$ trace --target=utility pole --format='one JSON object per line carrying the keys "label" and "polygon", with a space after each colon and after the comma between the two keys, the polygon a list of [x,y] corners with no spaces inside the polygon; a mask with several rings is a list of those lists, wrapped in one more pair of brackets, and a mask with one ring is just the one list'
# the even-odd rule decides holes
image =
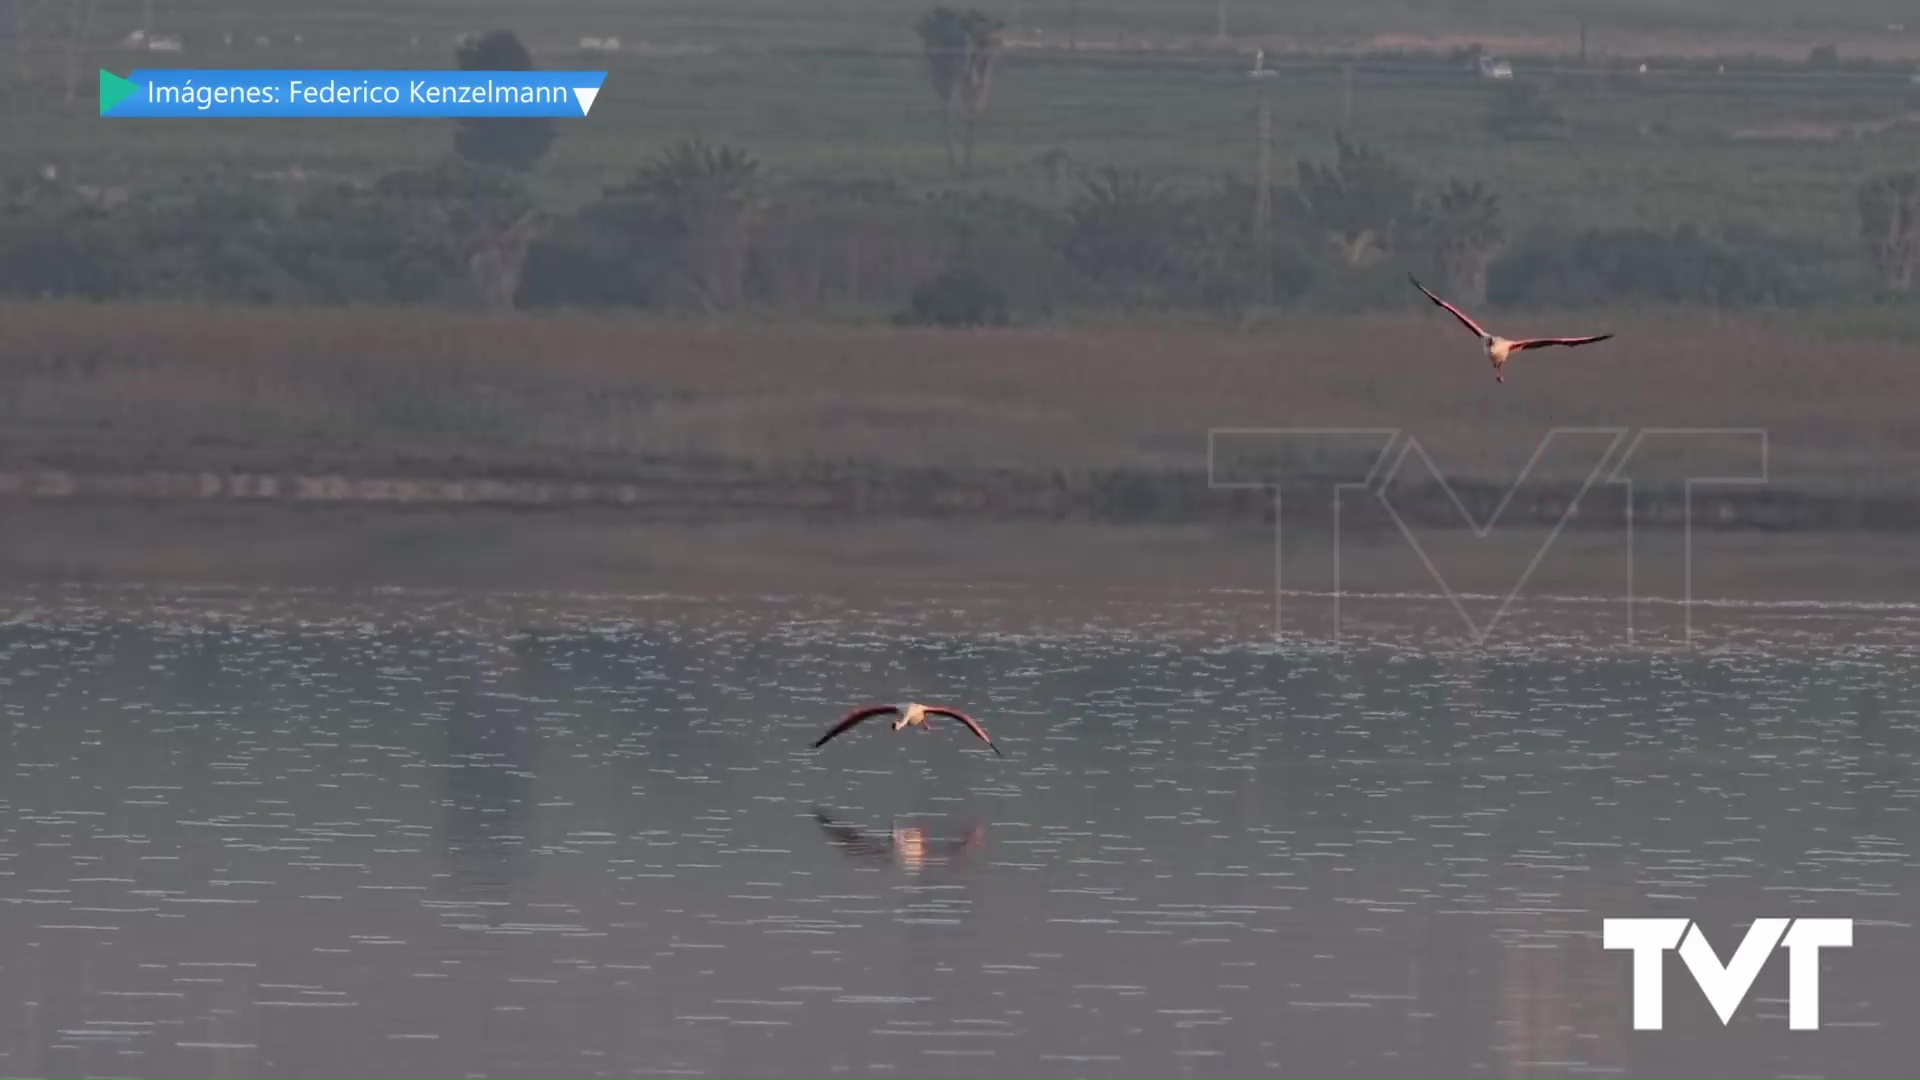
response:
{"label": "utility pole", "polygon": [[1352,62],[1349,60],[1343,64],[1343,109],[1342,128],[1344,132],[1352,128],[1354,75]]}
{"label": "utility pole", "polygon": [[79,48],[91,31],[94,12],[94,0],[70,0],[69,27],[66,45],[65,98],[69,106],[76,99],[80,85]]}
{"label": "utility pole", "polygon": [[36,78],[53,72],[57,66],[65,103],[71,103],[78,95],[80,39],[89,31],[92,15],[92,0],[13,0],[14,80],[13,108],[17,116],[31,98]]}
{"label": "utility pole", "polygon": [[77,40],[80,30],[80,21],[79,0],[75,0],[68,7],[67,31],[65,35],[64,66],[64,101],[67,106],[71,106],[77,91],[78,72],[77,59]]}
{"label": "utility pole", "polygon": [[1258,157],[1254,212],[1254,233],[1257,253],[1260,260],[1260,298],[1263,303],[1272,303],[1271,242],[1272,208],[1271,191],[1271,124],[1270,93],[1263,85],[1258,110]]}
{"label": "utility pole", "polygon": [[24,66],[27,53],[25,38],[27,26],[25,7],[28,0],[13,0],[13,76],[14,86],[9,96],[10,111],[15,118],[19,116],[21,103],[25,94],[27,83]]}
{"label": "utility pole", "polygon": [[1069,14],[1069,51],[1077,51],[1077,37],[1079,21],[1080,0],[1071,0]]}
{"label": "utility pole", "polygon": [[1224,41],[1227,35],[1227,12],[1228,0],[1218,0],[1216,15],[1216,40]]}

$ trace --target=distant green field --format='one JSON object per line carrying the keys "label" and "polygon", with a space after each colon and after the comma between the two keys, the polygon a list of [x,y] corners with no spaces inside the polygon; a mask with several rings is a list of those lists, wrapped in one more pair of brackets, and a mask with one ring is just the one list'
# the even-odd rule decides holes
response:
{"label": "distant green field", "polygon": [[[1911,165],[1920,140],[1912,130],[1830,140],[1736,137],[1744,129],[1885,119],[1907,108],[1907,87],[1886,78],[1836,76],[1652,77],[1642,89],[1621,90],[1596,77],[1560,78],[1549,92],[1572,123],[1572,140],[1507,143],[1480,128],[1494,87],[1464,75],[1362,69],[1354,75],[1351,131],[1431,177],[1483,178],[1503,193],[1514,225],[1551,219],[1605,225],[1750,220],[1821,236],[1854,228],[1854,186],[1869,172]],[[569,125],[539,178],[554,199],[569,202],[591,196],[676,138],[696,134],[749,149],[780,176],[891,177],[917,186],[949,183],[934,101],[915,57],[835,54],[766,57],[723,55],[617,60],[591,120]],[[1241,76],[1232,60],[1035,57],[1013,55],[1005,62],[980,139],[981,175],[969,184],[1046,194],[1035,159],[1056,147],[1084,166],[1118,164],[1194,180],[1253,169],[1255,85],[1271,92],[1279,179],[1290,179],[1295,159],[1328,154],[1345,111],[1338,69],[1301,65],[1259,85]],[[18,120],[17,155],[56,162],[96,182],[123,183],[216,167],[270,170],[298,164],[313,174],[367,175],[426,162],[445,151],[448,128],[439,122],[122,122],[44,115]]]}
{"label": "distant green field", "polygon": [[[1503,195],[1511,229],[1546,221],[1600,225],[1752,222],[1832,243],[1855,231],[1855,187],[1866,174],[1911,165],[1920,146],[1920,91],[1901,70],[1675,70],[1658,66],[1645,76],[1575,69],[1562,59],[1516,60],[1520,79],[1540,79],[1570,124],[1570,140],[1512,143],[1489,132],[1481,122],[1498,87],[1457,67],[1372,60],[1355,64],[1350,103],[1338,63],[1301,54],[1276,61],[1279,77],[1250,81],[1247,35],[1573,33],[1583,12],[1597,31],[1706,34],[1737,55],[1754,35],[1886,32],[1911,4],[1877,0],[1821,5],[1768,0],[1314,0],[1228,0],[1232,51],[1007,50],[978,145],[979,175],[958,184],[1045,199],[1065,197],[1073,183],[1050,184],[1036,160],[1057,149],[1080,168],[1119,164],[1190,182],[1254,170],[1256,95],[1264,89],[1273,104],[1276,180],[1289,182],[1298,158],[1325,156],[1342,124],[1431,180],[1484,179]],[[586,200],[674,140],[695,134],[752,151],[777,178],[892,178],[914,186],[952,185],[912,24],[922,5],[901,0],[592,0],[560,6],[431,0],[385,5],[154,1],[153,26],[182,34],[188,51],[168,55],[102,48],[75,57],[79,71],[147,66],[446,66],[457,34],[501,24],[522,32],[550,67],[609,67],[611,76],[590,120],[570,125],[535,179],[542,195],[557,206]],[[78,99],[63,105],[60,60],[35,56],[10,100],[10,156],[21,168],[52,161],[79,180],[128,185],[206,169],[279,170],[298,165],[314,176],[366,176],[430,161],[447,149],[445,122],[103,121],[93,114],[93,86],[82,78]],[[1057,39],[1077,6],[1079,33],[1209,37],[1220,9],[1213,0],[1001,0],[988,8]],[[89,33],[99,43],[145,18],[137,2],[99,4]],[[581,53],[571,45],[583,34],[621,36],[623,53]],[[641,44],[690,46],[680,52],[634,53]]]}
{"label": "distant green field", "polygon": [[[1225,0],[998,0],[978,5],[1021,29],[1066,34],[1071,26],[1092,37],[1118,32],[1172,36],[1213,35],[1223,12],[1229,34],[1329,38],[1387,34],[1574,34],[1582,20],[1595,32],[1717,34],[1733,39],[1819,34],[1884,36],[1889,22],[1909,22],[1920,37],[1920,19],[1909,0],[1592,0]],[[210,44],[229,31],[249,42],[253,36],[302,34],[311,48],[362,48],[384,35],[432,35],[502,25],[519,28],[532,39],[571,40],[579,35],[619,35],[630,41],[806,45],[873,45],[899,41],[917,5],[897,0],[577,0],[562,5],[521,0],[352,0],[322,4],[267,0],[245,4],[219,0],[98,0],[93,25],[102,34],[118,34],[139,25],[150,6],[156,30],[187,35],[189,44]]]}

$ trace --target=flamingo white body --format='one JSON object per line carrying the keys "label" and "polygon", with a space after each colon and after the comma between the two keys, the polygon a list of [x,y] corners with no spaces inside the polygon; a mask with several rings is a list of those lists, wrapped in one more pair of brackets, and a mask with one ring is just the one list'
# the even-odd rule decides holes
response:
{"label": "flamingo white body", "polygon": [[919,703],[906,703],[894,707],[900,712],[900,716],[895,720],[893,727],[895,731],[903,730],[908,727],[917,726],[925,728],[927,723],[927,706]]}
{"label": "flamingo white body", "polygon": [[1474,320],[1459,309],[1428,290],[1409,274],[1409,280],[1433,302],[1449,312],[1469,330],[1481,339],[1487,357],[1494,369],[1496,382],[1504,383],[1504,367],[1516,352],[1554,346],[1572,347],[1607,340],[1612,337],[1612,333],[1574,338],[1550,338],[1508,339],[1488,332]]}

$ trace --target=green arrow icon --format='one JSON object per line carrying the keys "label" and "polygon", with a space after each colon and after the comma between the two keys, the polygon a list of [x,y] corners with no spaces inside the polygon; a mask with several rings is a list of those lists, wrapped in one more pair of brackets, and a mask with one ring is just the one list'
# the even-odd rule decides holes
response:
{"label": "green arrow icon", "polygon": [[100,114],[105,115],[125,99],[135,94],[141,89],[140,85],[102,69],[99,74]]}

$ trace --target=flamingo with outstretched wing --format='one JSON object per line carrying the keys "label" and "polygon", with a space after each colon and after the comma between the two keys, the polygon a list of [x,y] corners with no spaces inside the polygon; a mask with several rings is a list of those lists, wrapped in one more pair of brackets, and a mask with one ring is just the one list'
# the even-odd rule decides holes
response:
{"label": "flamingo with outstretched wing", "polygon": [[1003,756],[982,726],[970,716],[951,708],[914,703],[868,706],[854,710],[812,744],[816,749],[872,717],[897,713],[893,728],[896,732],[915,725],[927,731],[929,717],[946,717],[959,721],[999,756]]}
{"label": "flamingo with outstretched wing", "polygon": [[1490,333],[1457,307],[1435,295],[1409,273],[1409,280],[1428,298],[1451,314],[1482,341],[1488,358],[1494,368],[1497,382],[1504,382],[1504,367],[1514,353],[1527,350],[1555,346],[1573,347],[1607,340],[1615,336],[1610,333],[1585,337],[1559,338],[1508,339]]}

